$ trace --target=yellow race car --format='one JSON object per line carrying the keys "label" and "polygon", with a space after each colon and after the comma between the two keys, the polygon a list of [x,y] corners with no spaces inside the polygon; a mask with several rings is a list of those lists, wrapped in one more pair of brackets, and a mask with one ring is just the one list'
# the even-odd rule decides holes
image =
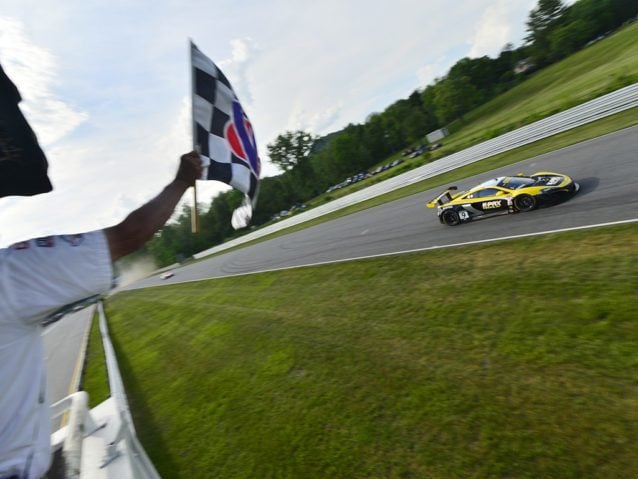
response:
{"label": "yellow race car", "polygon": [[541,205],[554,204],[572,196],[579,190],[579,185],[566,175],[552,172],[539,172],[529,176],[521,174],[510,177],[499,177],[483,183],[467,191],[457,192],[455,185],[449,188],[436,198],[427,203],[428,208],[437,208],[440,222],[446,225],[453,226],[463,223],[496,215],[530,211]]}

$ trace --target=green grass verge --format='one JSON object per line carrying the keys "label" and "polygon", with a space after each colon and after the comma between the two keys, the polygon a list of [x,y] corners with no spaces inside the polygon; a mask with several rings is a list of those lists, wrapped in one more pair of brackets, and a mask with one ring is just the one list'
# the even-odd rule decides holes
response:
{"label": "green grass verge", "polygon": [[532,75],[529,79],[478,108],[468,114],[457,128],[462,128],[443,141],[444,145],[438,154],[447,154],[491,138],[575,106],[638,81],[638,21],[620,30],[604,40],[596,43]]}
{"label": "green grass verge", "polygon": [[110,392],[106,364],[99,326],[99,317],[97,311],[93,316],[88,346],[86,354],[85,366],[83,370],[82,383],[81,389],[87,391],[89,395],[89,402],[91,409],[110,397]]}
{"label": "green grass verge", "polygon": [[[638,108],[633,108],[625,111],[530,144],[491,157],[441,175],[411,184],[407,186],[322,216],[245,243],[216,254],[222,254],[254,244],[285,235],[319,224],[389,202],[434,188],[448,185],[474,175],[531,158],[632,126],[638,125]],[[197,261],[211,258],[208,256]]]}
{"label": "green grass verge", "polygon": [[458,248],[124,292],[108,299],[107,314],[140,439],[163,477],[234,478],[624,478],[638,476],[638,308],[636,298],[638,287],[637,224]]}

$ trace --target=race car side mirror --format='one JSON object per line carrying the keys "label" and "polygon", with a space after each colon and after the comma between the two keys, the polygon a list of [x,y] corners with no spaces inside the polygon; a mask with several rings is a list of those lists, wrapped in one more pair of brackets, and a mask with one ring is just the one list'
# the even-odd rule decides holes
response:
{"label": "race car side mirror", "polygon": [[452,186],[447,189],[449,190],[456,190],[458,189],[457,186]]}

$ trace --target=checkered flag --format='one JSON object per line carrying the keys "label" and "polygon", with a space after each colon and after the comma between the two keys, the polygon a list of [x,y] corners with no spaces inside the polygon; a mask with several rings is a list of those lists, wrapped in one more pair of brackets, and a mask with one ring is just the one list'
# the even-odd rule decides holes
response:
{"label": "checkered flag", "polygon": [[204,165],[203,180],[215,180],[223,182],[244,193],[245,197],[241,206],[233,213],[232,224],[235,229],[243,228],[249,224],[257,198],[261,165],[252,126],[228,80],[220,69],[191,42],[191,62],[193,89],[192,102],[193,128],[193,140],[195,149],[199,151]]}

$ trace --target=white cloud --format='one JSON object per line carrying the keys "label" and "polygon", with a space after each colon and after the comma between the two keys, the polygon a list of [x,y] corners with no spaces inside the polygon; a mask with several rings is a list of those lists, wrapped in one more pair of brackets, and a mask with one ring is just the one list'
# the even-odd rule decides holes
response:
{"label": "white cloud", "polygon": [[71,132],[81,123],[86,120],[88,115],[84,112],[79,111],[63,101],[52,92],[52,87],[57,79],[55,60],[53,56],[49,51],[30,42],[24,32],[22,25],[14,19],[0,16],[0,57],[3,67],[7,73],[19,87],[23,100],[21,106],[25,115],[34,126],[37,131],[41,142],[45,145],[53,143]]}
{"label": "white cloud", "polygon": [[258,45],[249,37],[231,40],[230,44],[232,51],[231,58],[220,61],[218,65],[224,72],[231,82],[235,92],[246,108],[246,105],[252,105],[254,99],[251,89],[251,85],[248,73],[251,66],[260,53]]}
{"label": "white cloud", "polygon": [[444,57],[440,57],[434,62],[423,66],[418,69],[416,75],[420,84],[424,86],[433,84],[436,79],[443,77],[454,63],[451,59]]}
{"label": "white cloud", "polygon": [[315,113],[310,115],[307,121],[307,125],[304,129],[312,131],[319,131],[324,132],[331,126],[332,126],[339,117],[343,108],[343,102],[328,107]]}
{"label": "white cloud", "polygon": [[[513,30],[521,27],[518,15],[520,12],[520,7],[508,0],[496,0],[487,5],[469,40],[471,47],[469,54],[471,58],[479,57],[485,55],[494,57],[498,55],[505,44],[512,41],[513,37]],[[529,11],[536,3],[536,1],[528,1]]]}

